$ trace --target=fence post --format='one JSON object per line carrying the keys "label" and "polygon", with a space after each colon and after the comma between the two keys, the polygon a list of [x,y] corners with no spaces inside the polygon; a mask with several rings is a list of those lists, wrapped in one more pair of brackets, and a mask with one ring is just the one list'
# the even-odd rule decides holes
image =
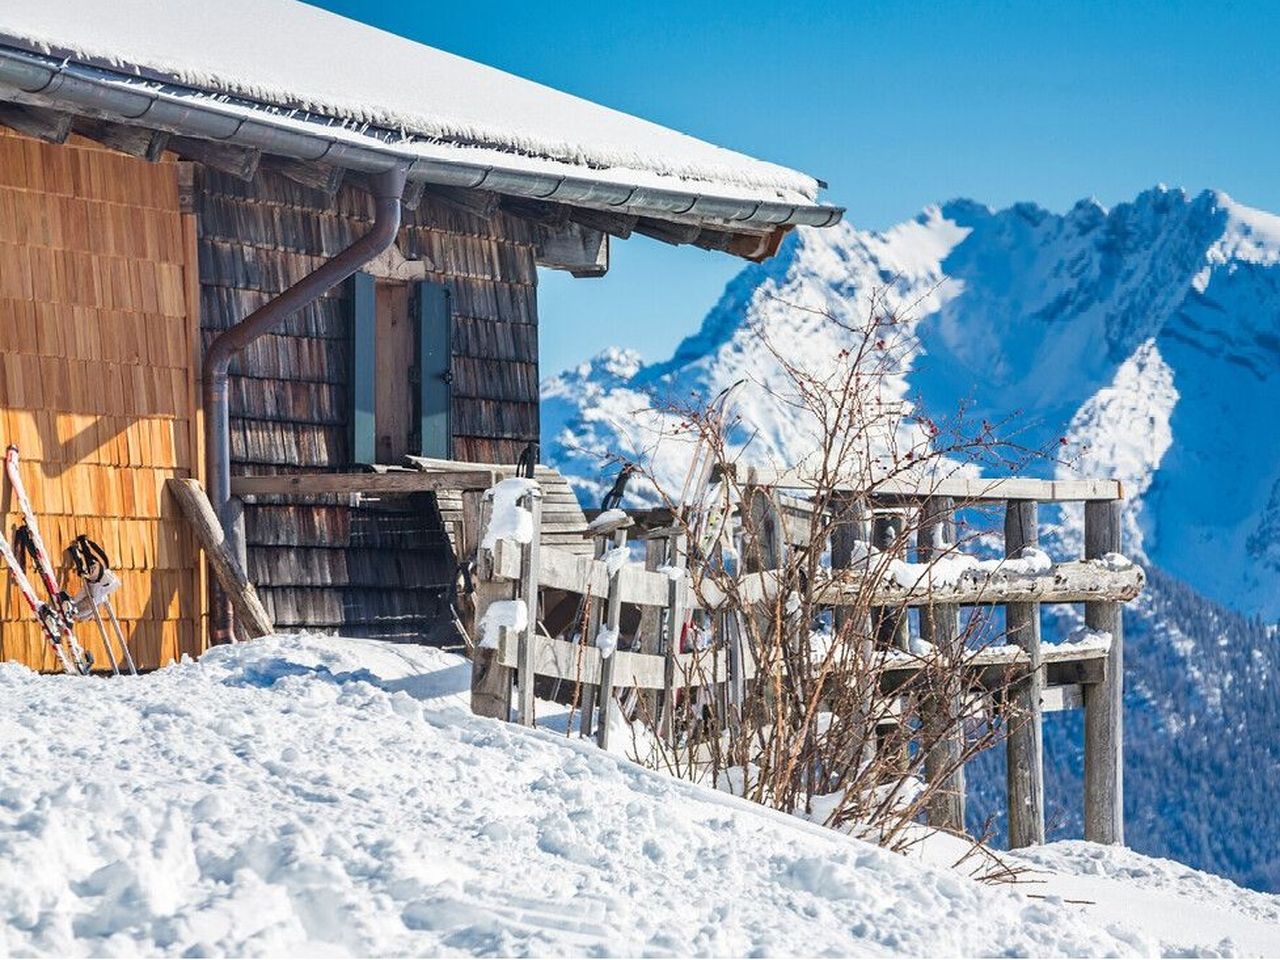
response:
{"label": "fence post", "polygon": [[[881,607],[872,608],[871,614],[874,636],[879,647],[896,647],[903,650],[909,649],[909,619],[906,606],[897,608]],[[892,552],[900,557],[905,553],[904,533],[906,528],[906,517],[904,511],[882,512],[872,514],[872,538],[874,548],[885,553]]]}
{"label": "fence post", "polygon": [[[1122,604],[1114,602],[1087,602],[1085,606],[1085,621],[1088,628],[1109,633],[1112,639],[1104,679],[1099,683],[1085,685],[1083,689],[1085,718],[1084,831],[1086,840],[1110,844],[1124,844],[1123,803],[1123,639]],[[1110,552],[1120,552],[1122,504],[1119,500],[1085,502],[1085,559],[1097,559]]]}
{"label": "fence post", "polygon": [[[600,747],[607,750],[609,741],[611,708],[613,697],[613,680],[616,651],[615,646],[615,654],[602,659],[598,700],[599,717],[597,731],[597,742]],[[620,582],[622,566],[618,565],[609,579],[608,594],[606,606],[605,629],[612,631],[616,639],[620,628],[621,606],[621,595]],[[614,531],[613,545],[615,550],[625,548],[628,533],[624,527]]]}
{"label": "fence post", "polygon": [[[1005,605],[1007,635],[1009,642],[1019,646],[1027,652],[1029,662],[1027,675],[1015,682],[1012,695],[1024,720],[1008,732],[1006,743],[1010,849],[1044,843],[1045,837],[1041,694],[1043,685],[1041,648],[1040,611],[1038,603],[1010,603]],[[1005,526],[1005,554],[1007,558],[1017,558],[1025,548],[1038,546],[1037,502],[1029,500],[1009,500],[1006,505]]]}
{"label": "fence post", "polygon": [[[598,689],[596,684],[582,683],[581,701],[580,734],[584,739],[592,735]],[[588,606],[590,611],[584,626],[584,634],[579,641],[587,647],[593,646],[602,621],[599,599],[592,597],[589,590],[584,595],[584,601]],[[598,562],[605,557],[610,539],[608,534],[594,536],[593,558]]]}
{"label": "fence post", "polygon": [[[512,688],[512,669],[500,664],[500,649],[482,647],[480,627],[489,608],[495,602],[513,599],[516,594],[516,585],[510,581],[492,579],[492,553],[477,545],[475,572],[474,622],[471,689],[471,710],[476,715],[509,721],[510,717]],[[481,543],[492,515],[492,493],[486,491],[480,503],[476,542]]]}
{"label": "fence post", "polygon": [[[868,609],[860,613],[861,622],[851,624],[848,606],[835,606],[832,611],[833,627],[836,636],[857,644],[858,680],[865,682],[865,689],[855,691],[857,698],[856,726],[865,732],[865,739],[854,748],[864,763],[869,764],[875,759],[876,733],[872,716],[877,691],[873,686],[877,673],[870,668],[874,652],[874,636]],[[830,541],[832,571],[847,570],[853,566],[853,558],[860,542],[864,551],[871,541],[870,516],[867,501],[851,493],[835,493],[832,499],[834,522]]]}
{"label": "fence post", "polygon": [[[660,712],[659,735],[667,741],[672,740],[674,731],[676,672],[675,668],[680,649],[686,612],[685,605],[686,587],[685,576],[673,572],[668,578],[668,601],[663,639],[664,669],[664,686]],[[675,533],[669,539],[669,565],[679,570],[685,569],[682,561],[687,559],[686,539],[684,533]]]}
{"label": "fence post", "polygon": [[531,513],[533,536],[521,551],[520,596],[526,606],[527,615],[524,628],[519,631],[517,651],[519,704],[516,717],[521,725],[534,726],[534,647],[539,611],[539,576],[542,498],[541,488],[534,482],[522,500],[522,505]]}
{"label": "fence post", "polygon": [[[936,650],[944,674],[935,679],[936,688],[922,705],[922,739],[932,745],[925,757],[926,780],[936,788],[927,808],[928,825],[960,832],[965,828],[965,775],[961,760],[963,753],[963,722],[960,718],[965,705],[967,691],[959,669],[962,640],[959,629],[959,607],[949,603],[920,607],[921,634]],[[922,502],[917,551],[919,560],[926,563],[945,555],[954,545],[954,501],[948,497],[930,497]]]}

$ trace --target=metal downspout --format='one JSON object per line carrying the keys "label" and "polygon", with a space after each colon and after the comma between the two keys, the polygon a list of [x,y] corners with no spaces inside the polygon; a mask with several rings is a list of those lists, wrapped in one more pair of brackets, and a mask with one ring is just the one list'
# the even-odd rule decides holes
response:
{"label": "metal downspout", "polygon": [[[239,511],[232,508],[228,370],[232,359],[258,337],[279,327],[285,320],[358,271],[365,264],[387,249],[395,241],[401,221],[401,201],[409,165],[403,164],[387,171],[369,175],[375,202],[375,217],[370,231],[237,324],[219,334],[205,351],[203,379],[203,405],[205,416],[205,447],[208,494],[232,552],[244,566],[247,557]],[[213,603],[212,643],[232,641],[230,608],[223,597]]]}

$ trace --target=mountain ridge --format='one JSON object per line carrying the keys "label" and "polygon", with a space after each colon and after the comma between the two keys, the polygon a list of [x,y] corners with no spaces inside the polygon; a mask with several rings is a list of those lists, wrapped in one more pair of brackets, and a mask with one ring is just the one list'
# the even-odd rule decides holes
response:
{"label": "mountain ridge", "polygon": [[[1220,191],[1187,192],[1158,185],[1111,209],[1089,198],[1058,214],[1028,202],[997,210],[964,198],[926,207],[916,217],[883,231],[860,231],[847,224],[789,234],[775,259],[745,268],[667,360],[646,364],[635,351],[609,350],[543,382],[546,458],[569,476],[584,501],[596,502],[616,471],[615,458],[650,460],[665,487],[678,490],[689,448],[670,437],[681,416],[667,404],[697,403],[743,377],[764,388],[781,381],[774,347],[801,363],[828,358],[845,344],[810,317],[824,313],[851,321],[866,311],[871,290],[905,318],[920,346],[886,392],[944,414],[965,403],[973,416],[1018,423],[1031,447],[1066,441],[1063,462],[1029,469],[1043,476],[1116,476],[1128,496],[1125,550],[1149,568],[1147,593],[1126,611],[1127,817],[1136,849],[1187,861],[1263,889],[1280,889],[1280,816],[1259,784],[1280,777],[1280,745],[1265,736],[1280,716],[1273,680],[1280,672],[1280,621],[1280,446],[1270,441],[1280,403],[1280,217],[1244,206]],[[1048,791],[1059,809],[1057,835],[1079,835],[1079,717],[1068,712],[1045,720]],[[745,388],[734,395],[740,414],[754,429],[745,457],[795,463],[811,440],[794,417],[768,400],[770,390]],[[1003,758],[998,751],[980,757],[970,789],[970,826],[1000,812]],[[1066,510],[1052,533],[1058,549],[1070,549],[1078,535]]]}

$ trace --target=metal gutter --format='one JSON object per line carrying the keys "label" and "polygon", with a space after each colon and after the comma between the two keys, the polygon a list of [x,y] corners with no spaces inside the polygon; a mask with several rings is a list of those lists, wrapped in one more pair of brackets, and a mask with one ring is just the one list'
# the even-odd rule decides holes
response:
{"label": "metal gutter", "polygon": [[407,166],[409,179],[464,188],[480,188],[509,195],[642,215],[703,222],[720,229],[758,231],[798,225],[829,226],[840,220],[844,208],[819,204],[796,204],[614,183],[585,176],[561,176],[462,160],[426,158],[404,146],[413,142],[394,130],[360,130],[372,143],[361,145],[295,127],[300,121],[351,131],[334,117],[278,109],[255,101],[217,95],[167,82],[145,80],[119,72],[0,45],[0,98],[7,87],[25,102],[244,147],[307,161],[319,161],[372,174]]}

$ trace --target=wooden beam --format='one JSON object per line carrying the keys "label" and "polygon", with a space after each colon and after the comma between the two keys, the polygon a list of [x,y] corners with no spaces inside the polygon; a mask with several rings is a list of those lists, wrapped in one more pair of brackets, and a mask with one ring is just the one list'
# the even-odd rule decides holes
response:
{"label": "wooden beam", "polygon": [[465,213],[486,220],[491,219],[500,209],[500,198],[498,194],[488,190],[462,188],[431,184],[424,187],[424,196]]}
{"label": "wooden beam", "polygon": [[[1042,844],[1045,838],[1042,727],[1041,705],[1042,665],[1039,603],[1006,603],[1006,626],[1008,641],[1027,652],[1028,672],[1013,685],[1012,696],[1019,709],[1020,719],[1006,736],[1009,845],[1011,849]],[[1005,556],[1012,559],[1020,557],[1025,549],[1039,548],[1036,501],[1010,500],[1007,504],[1004,526]]]}
{"label": "wooden beam", "polygon": [[93,140],[115,151],[146,160],[153,163],[158,162],[167,146],[169,139],[168,132],[78,116],[73,123],[74,132]]}
{"label": "wooden beam", "polygon": [[166,487],[175,498],[191,526],[224,593],[231,603],[238,623],[248,637],[253,638],[269,635],[274,632],[273,625],[254,588],[228,546],[221,526],[201,485],[194,479],[171,478],[166,481]]}
{"label": "wooden beam", "polygon": [[647,217],[639,217],[634,227],[635,232],[672,245],[691,244],[697,239],[702,229],[700,225],[679,223]]}
{"label": "wooden beam", "polygon": [[418,208],[425,193],[425,182],[420,180],[407,180],[401,198],[402,209],[413,211]]}
{"label": "wooden beam", "polygon": [[[1049,480],[1016,477],[998,478],[968,478],[964,477],[918,478],[897,476],[874,482],[869,489],[851,492],[874,497],[900,497],[910,499],[921,499],[934,496],[953,497],[962,506],[968,503],[1014,499],[1033,500],[1041,502],[1066,502],[1123,499],[1121,481],[1111,479]],[[829,490],[832,484],[820,484],[803,469],[774,470],[764,467],[755,469],[755,483],[762,486],[802,490],[823,486]],[[841,485],[837,480],[833,485],[839,489]]]}
{"label": "wooden beam", "polygon": [[22,134],[56,144],[65,143],[72,130],[73,120],[70,114],[45,108],[6,102],[0,104],[0,123]]}
{"label": "wooden beam", "polygon": [[194,138],[172,136],[169,141],[169,148],[184,158],[199,162],[210,168],[224,173],[246,182],[253,180],[262,158],[262,150]]}
{"label": "wooden beam", "polygon": [[609,236],[602,232],[573,223],[568,223],[562,226],[541,225],[537,231],[538,237],[535,243],[535,260],[538,265],[546,268],[566,271],[579,278],[604,276],[609,269]]}
{"label": "wooden beam", "polygon": [[619,239],[628,239],[634,230],[638,219],[635,215],[618,213],[578,207],[572,207],[569,211],[569,219],[575,223],[610,235]]}
{"label": "wooden beam", "polygon": [[550,226],[563,227],[570,222],[570,208],[561,204],[545,201],[507,196],[503,195],[500,199],[500,206],[503,211],[534,223]]}
{"label": "wooden beam", "polygon": [[745,232],[733,232],[710,229],[702,229],[692,243],[703,249],[721,251],[756,262],[760,262],[767,259],[776,253],[788,229],[782,228],[764,234]]}
{"label": "wooden beam", "polygon": [[323,192],[327,196],[332,198],[338,193],[347,171],[342,167],[320,161],[306,161],[293,158],[274,156],[265,156],[262,161],[264,166],[305,187]]}
{"label": "wooden beam", "polygon": [[384,473],[315,473],[232,477],[231,492],[236,496],[347,494],[394,494],[449,490],[483,490],[494,483],[493,472],[478,470],[462,470],[450,472],[428,473],[414,470]]}
{"label": "wooden beam", "polygon": [[[1095,602],[1085,603],[1085,624],[1092,630],[1108,633],[1111,637],[1106,678],[1103,682],[1086,687],[1084,695],[1085,728],[1084,735],[1084,829],[1086,841],[1109,844],[1124,844],[1123,801],[1123,635],[1122,608],[1117,602]],[[1121,546],[1122,512],[1120,502],[1098,502],[1085,505],[1085,554],[1087,558],[1099,558],[1110,552],[1119,552]]]}

